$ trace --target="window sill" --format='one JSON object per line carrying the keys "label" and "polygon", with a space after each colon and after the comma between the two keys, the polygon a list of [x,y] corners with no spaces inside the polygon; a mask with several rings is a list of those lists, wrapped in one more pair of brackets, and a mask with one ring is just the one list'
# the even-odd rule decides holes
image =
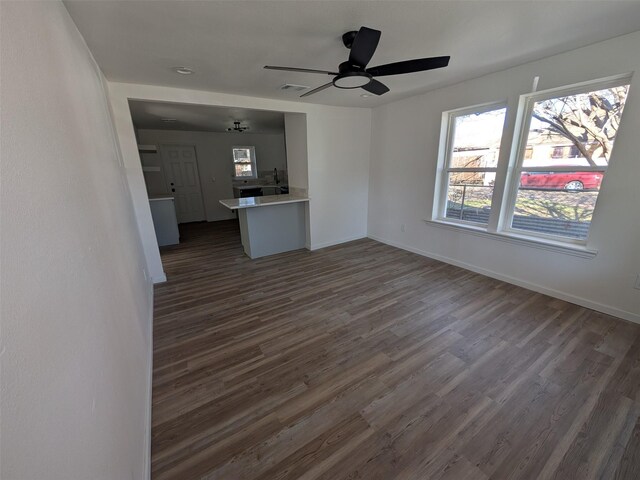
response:
{"label": "window sill", "polygon": [[489,232],[483,228],[470,225],[461,224],[439,220],[423,220],[427,224],[452,230],[459,231],[470,234],[514,244],[527,246],[554,252],[562,253],[582,258],[592,258],[596,256],[599,251],[587,248],[586,246],[565,244],[561,242],[557,242],[518,235],[513,233],[493,232]]}

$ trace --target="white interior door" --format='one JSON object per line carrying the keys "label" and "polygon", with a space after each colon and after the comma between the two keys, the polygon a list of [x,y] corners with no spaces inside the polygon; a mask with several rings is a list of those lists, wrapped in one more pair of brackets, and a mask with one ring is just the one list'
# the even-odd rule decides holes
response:
{"label": "white interior door", "polygon": [[164,172],[168,190],[175,198],[176,215],[178,223],[202,221],[206,219],[204,209],[195,150],[194,146],[170,145],[164,145],[161,147],[163,159]]}

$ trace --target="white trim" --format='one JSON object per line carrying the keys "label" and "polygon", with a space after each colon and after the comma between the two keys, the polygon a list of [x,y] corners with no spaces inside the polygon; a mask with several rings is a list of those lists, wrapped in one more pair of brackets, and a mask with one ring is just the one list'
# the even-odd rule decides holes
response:
{"label": "white trim", "polygon": [[560,96],[564,96],[579,93],[584,93],[584,89],[588,87],[596,86],[595,90],[589,90],[594,91],[620,86],[628,81],[630,83],[634,72],[628,72],[601,78],[588,80],[581,82],[529,93],[521,96],[528,98],[534,98],[537,100],[546,100]]}
{"label": "white trim", "polygon": [[309,249],[313,251],[345,243],[352,241],[359,240],[364,238],[368,238],[366,234],[360,234],[353,236],[341,239],[341,240],[312,244]]}
{"label": "white trim", "polygon": [[640,324],[640,314],[638,314],[607,305],[592,301],[584,298],[548,288],[543,286],[525,281],[517,278],[502,274],[470,264],[456,260],[402,244],[397,242],[390,241],[378,236],[369,234],[368,237],[376,241],[417,254],[463,268],[467,270],[515,285],[556,298],[572,303],[635,323]]}
{"label": "white trim", "polygon": [[426,219],[423,221],[428,222],[432,222],[438,224],[442,224],[446,225],[457,226],[475,231],[488,232],[488,225],[484,223],[450,217],[441,217],[443,218]]}
{"label": "white trim", "polygon": [[153,284],[157,284],[166,282],[167,280],[166,274],[163,271],[162,275],[158,276],[152,277],[151,278]]}
{"label": "white trim", "polygon": [[592,258],[596,256],[598,251],[579,244],[573,244],[562,241],[554,241],[550,239],[541,239],[519,234],[512,232],[488,232],[486,228],[482,228],[467,224],[463,224],[440,220],[428,220],[423,220],[429,225],[451,229],[471,234],[519,245],[523,245],[540,249],[566,254],[583,258]]}
{"label": "white trim", "polygon": [[149,339],[150,343],[148,348],[147,357],[148,364],[147,381],[145,427],[143,469],[143,479],[147,480],[151,480],[151,460],[152,430],[152,405],[153,371],[153,325],[154,303],[154,288],[152,284],[149,284],[149,323]]}

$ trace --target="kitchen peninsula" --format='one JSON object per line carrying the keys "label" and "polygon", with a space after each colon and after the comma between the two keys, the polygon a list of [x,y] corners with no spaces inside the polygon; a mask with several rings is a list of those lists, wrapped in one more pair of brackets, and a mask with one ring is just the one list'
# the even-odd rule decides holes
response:
{"label": "kitchen peninsula", "polygon": [[307,234],[306,217],[306,212],[308,197],[297,195],[290,194],[286,195],[274,195],[220,200],[221,204],[229,209],[238,211],[242,243],[245,253],[252,259],[303,248],[305,247]]}

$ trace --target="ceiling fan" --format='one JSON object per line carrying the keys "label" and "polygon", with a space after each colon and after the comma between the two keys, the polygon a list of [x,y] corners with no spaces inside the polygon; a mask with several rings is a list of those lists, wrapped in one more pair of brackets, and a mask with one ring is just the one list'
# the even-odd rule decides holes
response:
{"label": "ceiling fan", "polygon": [[265,66],[266,69],[322,74],[334,76],[332,81],[305,93],[300,97],[305,97],[323,90],[333,85],[338,88],[345,89],[361,88],[375,95],[382,95],[389,91],[388,87],[373,77],[396,75],[417,72],[446,67],[451,57],[445,56],[408,60],[372,67],[366,68],[376,49],[381,35],[381,31],[362,26],[358,31],[349,31],[342,36],[342,41],[346,48],[350,49],[349,59],[339,65],[337,72],[313,69],[275,66]]}
{"label": "ceiling fan", "polygon": [[249,127],[245,126],[241,126],[241,122],[239,121],[234,121],[234,126],[232,127],[227,128],[227,131],[230,132],[234,131],[240,133],[241,133],[249,129]]}

